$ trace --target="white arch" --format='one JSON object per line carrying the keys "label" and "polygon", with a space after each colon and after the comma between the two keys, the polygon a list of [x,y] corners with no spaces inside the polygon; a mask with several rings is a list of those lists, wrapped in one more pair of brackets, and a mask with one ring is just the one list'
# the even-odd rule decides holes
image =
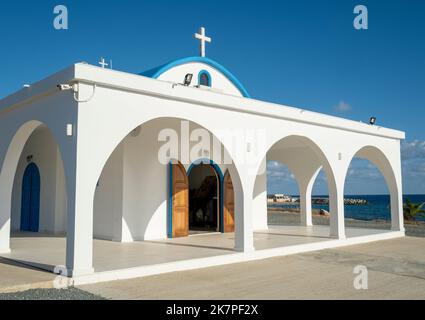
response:
{"label": "white arch", "polygon": [[[346,180],[348,173],[348,169],[354,158],[359,158],[368,160],[378,168],[385,180],[390,193],[391,209],[391,218],[392,230],[397,231],[403,231],[403,219],[402,208],[403,204],[401,188],[401,181],[398,181],[395,173],[396,171],[393,165],[386,155],[379,147],[371,145],[364,145],[358,149],[350,159],[346,168],[344,177],[344,181]],[[344,187],[345,189],[345,182]]]}
{"label": "white arch", "polygon": [[[122,133],[118,136],[112,138],[108,148],[108,154],[101,156],[101,160],[102,166],[100,170],[96,169],[93,175],[94,179],[91,181],[90,192],[90,196],[94,202],[95,191],[95,187],[109,159],[113,153],[120,144],[131,132],[140,127],[143,129],[143,127],[161,120],[188,121],[189,123],[194,124],[198,128],[202,128],[208,131],[212,137],[217,138],[217,137],[212,131],[196,121],[180,117],[164,117],[161,116],[157,117],[153,117],[149,119],[145,119],[135,125],[134,124],[124,133]],[[244,217],[244,213],[246,206],[244,200],[245,188],[242,182],[240,173],[236,163],[234,162],[227,167],[231,176],[234,185],[235,193],[235,215],[236,223],[235,230],[236,234],[235,241],[235,247],[240,250],[244,250],[246,246],[244,242],[246,238],[242,230],[240,230]],[[226,147],[222,141],[220,141],[225,153],[229,154]],[[148,225],[151,224],[149,220]],[[179,157],[177,160],[180,161]]]}
{"label": "white arch", "polygon": [[[324,150],[320,146],[320,144],[310,137],[297,135],[286,135],[276,139],[268,144],[264,150],[264,152],[261,158],[266,159],[268,154],[275,148],[281,145],[283,146],[288,145],[290,146],[299,145],[307,147],[317,156],[316,160],[317,164],[311,164],[315,169],[311,169],[313,173],[316,172],[318,167],[322,166],[328,176],[328,180],[330,178],[334,179],[334,172],[332,168],[329,160]],[[289,169],[295,173],[298,169],[299,162],[293,164],[287,164]],[[259,163],[258,167],[256,168],[256,172],[260,172],[262,163]],[[307,160],[305,159],[297,159],[300,160]],[[303,170],[305,168],[300,168]]]}
{"label": "white arch", "polygon": [[[326,154],[319,144],[310,137],[297,135],[288,135],[271,142],[265,152],[264,159],[267,159],[267,155],[272,153],[273,159],[285,164],[295,175],[299,188],[301,198],[302,220],[302,224],[306,226],[312,225],[311,212],[311,196],[312,188],[319,172],[323,168],[328,179],[329,199],[331,218],[331,236],[341,238],[345,238],[344,229],[344,222],[341,218],[341,209],[343,213],[343,205],[340,204],[341,200],[341,195],[339,195],[334,171]],[[285,145],[295,148],[301,146],[305,148],[297,153],[284,155],[279,148],[284,149]],[[262,167],[259,167],[257,172],[261,172]],[[260,164],[264,166],[265,160]]]}
{"label": "white arch", "polygon": [[[37,128],[44,126],[48,129],[59,150],[60,158],[63,159],[62,156],[61,149],[53,132],[48,125],[38,120],[29,120],[18,128],[8,146],[3,162],[0,173],[0,203],[2,204],[0,207],[0,252],[9,252],[10,250],[11,213],[12,209],[12,196],[14,181],[20,158],[27,142],[30,137]],[[66,180],[67,181],[65,173],[64,172],[65,182],[65,188],[67,188]]]}

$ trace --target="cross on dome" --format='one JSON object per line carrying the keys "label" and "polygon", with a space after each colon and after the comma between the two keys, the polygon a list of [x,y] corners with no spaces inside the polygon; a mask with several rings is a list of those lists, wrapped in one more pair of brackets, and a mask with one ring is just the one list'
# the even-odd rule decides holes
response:
{"label": "cross on dome", "polygon": [[203,27],[201,27],[199,31],[199,33],[195,33],[194,37],[199,40],[200,40],[200,55],[201,57],[205,57],[205,54],[206,42],[210,43],[212,42],[211,38],[206,36],[205,33],[205,28]]}

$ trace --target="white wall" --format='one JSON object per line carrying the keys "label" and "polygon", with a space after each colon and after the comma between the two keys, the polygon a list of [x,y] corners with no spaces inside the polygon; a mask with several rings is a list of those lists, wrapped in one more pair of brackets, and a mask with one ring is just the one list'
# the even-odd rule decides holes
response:
{"label": "white wall", "polygon": [[39,232],[50,233],[64,233],[66,229],[66,187],[63,166],[61,156],[58,147],[49,130],[45,127],[40,127],[31,135],[25,146],[19,161],[18,168],[15,176],[12,197],[12,231],[20,231],[22,183],[24,173],[28,164],[27,160],[27,156],[33,155],[33,162],[38,166],[40,173],[41,190],[40,191],[40,209]]}
{"label": "white wall", "polygon": [[121,225],[123,201],[123,146],[121,143],[110,157],[100,177],[96,188],[94,200],[94,226],[93,236],[96,238],[121,241]]}
{"label": "white wall", "polygon": [[162,143],[158,142],[158,134],[161,129],[175,126],[172,119],[150,123],[142,127],[137,137],[130,135],[124,140],[124,174],[123,197],[123,241],[163,239],[167,237],[167,220],[168,180],[167,165],[161,164],[158,160],[158,150]]}

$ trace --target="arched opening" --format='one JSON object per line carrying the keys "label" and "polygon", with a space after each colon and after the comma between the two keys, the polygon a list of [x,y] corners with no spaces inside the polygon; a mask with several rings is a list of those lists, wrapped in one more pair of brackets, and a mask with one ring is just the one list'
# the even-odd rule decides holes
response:
{"label": "arched opening", "polygon": [[375,147],[368,146],[360,149],[351,160],[349,167],[346,173],[344,187],[344,211],[346,222],[346,228],[380,229],[389,230],[393,228],[397,229],[399,209],[399,199],[398,188],[394,173],[390,163],[382,151]]}
{"label": "arched opening", "polygon": [[211,164],[200,163],[200,164],[195,165],[188,170],[189,182],[189,229],[190,233],[209,232],[216,232],[220,231],[220,194],[221,180],[217,172]]}
{"label": "arched opening", "polygon": [[299,188],[295,176],[287,166],[278,161],[272,160],[267,162],[267,195],[268,217],[268,225],[300,225],[300,197]]}
{"label": "arched opening", "polygon": [[262,165],[266,170],[259,169],[254,188],[254,204],[255,210],[253,216],[254,230],[261,230],[278,226],[288,226],[311,227],[316,224],[326,226],[327,237],[333,231],[328,226],[333,224],[330,212],[335,211],[330,209],[333,200],[330,196],[330,189],[335,193],[336,188],[332,170],[326,157],[317,144],[308,138],[300,136],[290,136],[277,141],[268,151]]}
{"label": "arched opening", "polygon": [[211,75],[205,70],[204,70],[199,73],[198,80],[199,85],[211,87],[212,83],[211,85],[212,80],[211,79]]}
{"label": "arched opening", "polygon": [[325,170],[320,169],[317,174],[316,178],[312,180],[313,184],[311,194],[312,225],[319,225],[330,226],[330,214],[331,210],[330,207],[330,203],[329,182]]}
{"label": "arched opening", "polygon": [[[2,203],[1,209],[2,230],[0,239],[3,247],[6,242],[11,251],[9,258],[25,262],[32,265],[51,270],[56,266],[65,264],[65,256],[67,221],[67,188],[64,167],[60,149],[53,134],[48,126],[38,121],[30,121],[20,127],[11,142],[3,163],[0,181],[2,191],[0,196]],[[49,255],[46,255],[46,248],[52,245],[52,249]],[[42,237],[42,241],[35,240]]]}
{"label": "arched opening", "polygon": [[[242,210],[242,187],[234,164],[224,164],[223,159],[230,159],[224,147],[211,132],[196,123],[176,118],[158,118],[144,123],[131,131],[117,146],[107,161],[97,183],[94,199],[94,237],[100,239],[128,242],[148,240],[152,241],[184,237],[190,234],[217,232],[234,232],[234,211]],[[227,200],[231,218],[227,229],[223,222],[224,206],[225,200],[223,182],[224,177],[222,172],[227,172],[234,196]],[[189,157],[183,155],[184,142],[180,139],[187,133]],[[200,137],[209,138],[201,142]],[[177,150],[172,149],[176,144]]]}
{"label": "arched opening", "polygon": [[41,124],[32,132],[25,143],[18,162],[14,179],[12,195],[11,220],[11,229],[13,233],[24,231],[39,232],[43,234],[53,234],[64,235],[66,231],[67,209],[65,176],[62,159],[59,148],[49,128],[45,125]]}

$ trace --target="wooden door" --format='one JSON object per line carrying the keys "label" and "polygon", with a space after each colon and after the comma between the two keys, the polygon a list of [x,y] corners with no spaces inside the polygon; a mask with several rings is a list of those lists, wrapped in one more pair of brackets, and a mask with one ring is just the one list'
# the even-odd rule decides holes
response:
{"label": "wooden door", "polygon": [[224,232],[226,233],[230,232],[234,232],[235,227],[234,218],[234,190],[232,182],[231,177],[228,171],[227,171],[224,178],[224,222],[223,220],[224,226]]}
{"label": "wooden door", "polygon": [[185,168],[179,163],[177,164],[172,164],[172,237],[184,237],[189,235],[189,186],[188,179]]}

